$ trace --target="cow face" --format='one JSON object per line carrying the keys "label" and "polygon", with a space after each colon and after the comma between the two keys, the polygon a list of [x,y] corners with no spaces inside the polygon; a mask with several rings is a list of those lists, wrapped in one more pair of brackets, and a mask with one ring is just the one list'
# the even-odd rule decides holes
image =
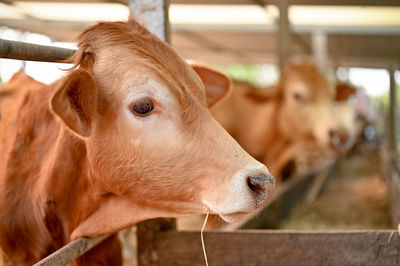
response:
{"label": "cow face", "polygon": [[343,108],[338,108],[334,98],[335,92],[325,77],[319,71],[313,62],[309,61],[297,61],[289,64],[285,69],[282,75],[280,83],[280,87],[282,95],[282,110],[279,122],[283,131],[292,138],[296,139],[311,139],[315,140],[323,147],[329,146],[335,149],[341,150],[348,146],[349,138],[349,134],[343,124],[342,118],[337,110]]}
{"label": "cow face", "polygon": [[[160,217],[170,217],[209,212],[217,214],[227,221],[232,221],[264,204],[271,198],[274,182],[266,167],[248,155],[211,116],[208,108],[225,95],[230,87],[230,80],[223,74],[202,66],[190,66],[182,60],[166,45],[148,33],[134,22],[117,24],[106,23],[95,26],[83,33],[79,47],[86,50],[78,53],[79,67],[67,76],[53,97],[51,104],[54,111],[71,131],[86,142],[90,175],[103,202],[96,212],[74,231],[74,237],[111,232],[145,219]],[[134,40],[118,41],[128,36]],[[139,33],[145,36],[137,38]],[[108,31],[111,24],[113,31]]]}

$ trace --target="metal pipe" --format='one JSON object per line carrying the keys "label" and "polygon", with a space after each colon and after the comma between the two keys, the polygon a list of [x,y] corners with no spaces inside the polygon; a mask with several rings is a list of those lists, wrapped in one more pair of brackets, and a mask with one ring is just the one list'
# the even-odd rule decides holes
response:
{"label": "metal pipe", "polygon": [[16,59],[21,60],[31,61],[54,62],[60,62],[65,60],[69,58],[74,54],[76,50],[51,46],[47,46],[28,43],[0,39],[0,58]]}
{"label": "metal pipe", "polygon": [[61,248],[40,261],[32,266],[60,266],[65,265],[77,258],[110,236],[111,235],[105,235],[100,237],[90,238],[82,237],[77,239]]}
{"label": "metal pipe", "polygon": [[398,139],[397,134],[398,129],[397,114],[398,116],[397,110],[398,106],[397,91],[397,87],[395,79],[395,72],[397,68],[396,64],[391,64],[388,70],[389,71],[390,81],[390,89],[389,94],[390,98],[389,111],[389,124],[388,128],[389,132],[388,137],[389,135],[389,143],[391,152],[392,160],[395,161],[397,160],[397,148],[398,142],[397,144]]}
{"label": "metal pipe", "polygon": [[278,57],[278,61],[281,72],[282,71],[287,62],[290,58],[292,53],[291,42],[291,27],[289,17],[289,0],[281,0],[278,5],[279,11],[279,19],[278,21],[279,29],[277,33]]}

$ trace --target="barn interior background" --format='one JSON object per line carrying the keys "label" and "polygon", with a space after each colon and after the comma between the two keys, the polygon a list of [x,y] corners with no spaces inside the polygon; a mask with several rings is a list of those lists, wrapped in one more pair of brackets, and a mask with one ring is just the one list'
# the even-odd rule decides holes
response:
{"label": "barn interior background", "polygon": [[[400,219],[398,156],[400,145],[398,129],[398,95],[397,90],[400,85],[400,2],[395,0],[281,0],[203,0],[172,0],[167,2],[171,45],[182,57],[207,63],[224,71],[236,79],[244,80],[258,86],[267,86],[277,82],[283,65],[292,57],[307,56],[313,59],[333,85],[338,81],[348,83],[357,88],[358,92],[369,97],[373,119],[351,151],[337,156],[335,162],[327,166],[323,165],[292,179],[290,184],[282,184],[275,201],[255,218],[251,217],[241,224],[219,230],[229,230],[243,228],[297,229],[317,230],[322,229],[396,229]],[[128,1],[121,0],[109,1],[83,0],[25,1],[4,0],[0,4],[0,38],[25,42],[71,48],[75,47],[72,40],[82,29],[99,21],[126,20],[130,12]],[[69,65],[61,64],[0,59],[0,75],[2,84],[21,68],[38,80],[49,83],[61,76]],[[132,238],[133,229],[125,232],[127,265],[135,265],[136,238]],[[198,220],[187,219],[178,222],[178,229],[201,229]]]}

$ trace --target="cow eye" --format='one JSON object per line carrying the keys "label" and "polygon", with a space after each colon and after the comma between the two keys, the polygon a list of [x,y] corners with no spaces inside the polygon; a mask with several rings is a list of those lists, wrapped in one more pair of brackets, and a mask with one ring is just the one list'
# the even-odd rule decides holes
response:
{"label": "cow eye", "polygon": [[145,116],[151,113],[154,108],[154,104],[151,99],[145,98],[147,99],[142,99],[137,101],[133,103],[131,109],[134,114],[140,116]]}
{"label": "cow eye", "polygon": [[295,93],[293,96],[296,101],[299,102],[306,102],[307,100],[307,98],[303,95],[299,93]]}

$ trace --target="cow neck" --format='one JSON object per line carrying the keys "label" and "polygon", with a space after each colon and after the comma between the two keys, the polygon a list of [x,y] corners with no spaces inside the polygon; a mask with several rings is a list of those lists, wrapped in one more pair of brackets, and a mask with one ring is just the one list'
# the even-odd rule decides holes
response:
{"label": "cow neck", "polygon": [[45,177],[45,190],[42,196],[45,207],[46,220],[54,221],[54,225],[47,226],[52,234],[60,234],[59,239],[64,239],[64,242],[68,242],[82,236],[91,237],[114,233],[122,229],[147,219],[162,217],[170,217],[175,213],[163,208],[160,209],[149,206],[144,206],[136,203],[120,195],[115,194],[106,188],[97,175],[102,173],[94,173],[91,169],[90,162],[87,156],[87,150],[85,141],[75,136],[66,129],[61,129],[52,156],[54,158],[50,165],[50,175]]}
{"label": "cow neck", "polygon": [[[82,208],[87,208],[90,202],[86,195],[86,191],[88,187],[88,177],[85,173],[86,163],[86,150],[83,141],[76,137],[61,126],[54,148],[50,153],[51,160],[46,164],[42,170],[45,174],[42,178],[40,186],[44,188],[40,196],[45,209],[46,221],[49,219],[55,222],[48,225],[49,229],[53,235],[55,223],[61,223],[64,234],[62,238],[68,241],[68,233],[72,228],[76,222],[82,215]],[[82,206],[78,206],[78,200],[83,202],[87,201],[87,204],[82,204]]]}
{"label": "cow neck", "polygon": [[[46,86],[39,90],[27,91],[18,107],[18,116],[14,122],[19,128],[10,126],[8,130],[14,130],[15,138],[8,140],[13,143],[4,151],[8,153],[4,178],[2,182],[2,197],[0,197],[0,205],[2,209],[0,216],[1,235],[0,239],[2,248],[7,257],[5,259],[13,264],[32,264],[39,259],[56,250],[69,241],[69,234],[73,227],[95,206],[89,196],[88,176],[85,175],[86,161],[86,152],[83,141],[65,130],[50,112],[48,102],[53,90],[53,86]],[[79,205],[79,201],[85,203]]]}
{"label": "cow neck", "polygon": [[[109,201],[110,195],[98,181],[91,170],[90,161],[88,157],[88,153],[86,140],[73,132],[62,122],[57,122],[54,120],[59,128],[56,141],[53,149],[49,151],[48,161],[44,168],[44,174],[39,182],[39,187],[44,188],[40,196],[45,212],[45,220],[53,221],[46,225],[51,234],[54,234],[65,243],[73,240],[72,234],[76,228],[89,219],[91,215],[101,208],[104,203]],[[81,68],[91,69],[93,62],[89,62],[84,67],[81,63]],[[59,226],[54,228],[57,223]],[[91,236],[89,235],[79,235],[82,236]]]}

